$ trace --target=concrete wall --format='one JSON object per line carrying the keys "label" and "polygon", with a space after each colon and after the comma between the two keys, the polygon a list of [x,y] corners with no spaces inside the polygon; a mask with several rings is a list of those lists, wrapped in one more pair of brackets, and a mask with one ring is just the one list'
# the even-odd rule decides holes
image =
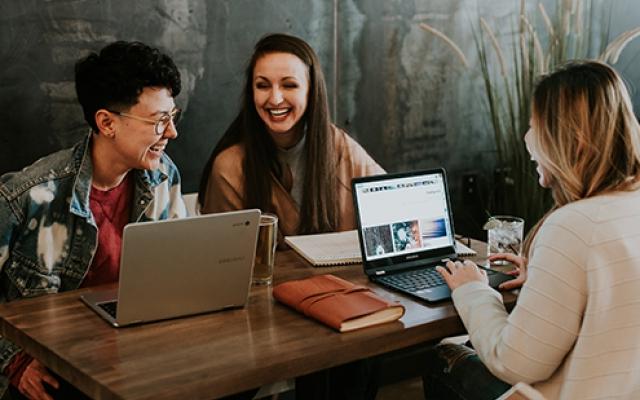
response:
{"label": "concrete wall", "polygon": [[[254,42],[265,33],[281,31],[297,34],[311,43],[319,55],[327,78],[335,122],[350,132],[389,171],[445,166],[448,170],[456,210],[486,209],[480,194],[465,197],[461,186],[464,174],[479,174],[479,190],[486,189],[496,160],[485,108],[470,22],[482,13],[503,37],[508,35],[512,12],[520,5],[518,0],[137,0],[91,0],[3,0],[0,4],[0,173],[23,167],[43,155],[68,146],[82,137],[87,129],[75,100],[73,84],[73,62],[83,55],[117,39],[142,41],[162,48],[173,56],[183,75],[185,89],[177,101],[186,111],[178,139],[167,149],[182,171],[185,191],[195,191],[203,163],[238,108],[243,71]],[[640,24],[640,13],[633,0],[596,0],[613,7],[611,37]],[[640,69],[634,67],[640,59],[640,39],[629,46],[617,66],[632,86],[640,86]],[[443,42],[417,27],[425,21],[455,39],[469,59],[471,67],[467,70]],[[634,92],[635,111],[640,111],[640,93]],[[555,1],[543,0],[550,11]],[[535,9],[536,3],[528,0],[527,6]]]}

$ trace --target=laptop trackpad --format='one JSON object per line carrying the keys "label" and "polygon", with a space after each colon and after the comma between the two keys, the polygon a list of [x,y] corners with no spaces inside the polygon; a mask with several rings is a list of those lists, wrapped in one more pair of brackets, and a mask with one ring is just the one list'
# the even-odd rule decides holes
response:
{"label": "laptop trackpad", "polygon": [[450,289],[445,285],[437,286],[418,290],[414,292],[414,295],[431,302],[449,299],[451,294]]}
{"label": "laptop trackpad", "polygon": [[489,285],[494,289],[498,289],[498,286],[502,283],[516,278],[516,276],[509,275],[498,271],[491,271],[493,272],[488,272]]}

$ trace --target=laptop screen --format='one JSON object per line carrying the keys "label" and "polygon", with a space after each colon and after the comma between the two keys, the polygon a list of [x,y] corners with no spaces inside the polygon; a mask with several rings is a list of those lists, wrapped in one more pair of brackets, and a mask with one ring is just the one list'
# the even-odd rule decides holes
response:
{"label": "laptop screen", "polygon": [[381,265],[388,265],[390,260],[400,262],[422,258],[426,255],[450,254],[455,243],[445,175],[442,169],[354,179],[353,185],[363,256],[366,261],[387,260],[383,263],[373,263]]}

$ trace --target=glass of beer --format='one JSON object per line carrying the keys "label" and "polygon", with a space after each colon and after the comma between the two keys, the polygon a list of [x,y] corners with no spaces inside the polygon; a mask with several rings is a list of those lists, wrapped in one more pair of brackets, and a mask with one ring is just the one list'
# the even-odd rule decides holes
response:
{"label": "glass of beer", "polygon": [[260,218],[259,229],[253,275],[253,283],[257,285],[268,285],[272,283],[277,241],[277,228],[278,218],[275,214],[263,213]]}

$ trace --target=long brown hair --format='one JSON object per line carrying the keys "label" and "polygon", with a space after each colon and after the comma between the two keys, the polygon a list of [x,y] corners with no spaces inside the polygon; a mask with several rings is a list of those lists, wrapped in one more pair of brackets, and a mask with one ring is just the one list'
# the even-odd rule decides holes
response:
{"label": "long brown hair", "polygon": [[337,183],[335,146],[329,114],[326,84],[317,55],[311,47],[302,39],[286,34],[269,34],[258,41],[245,72],[245,83],[241,110],[217,144],[204,168],[199,186],[198,201],[203,206],[209,178],[214,160],[221,152],[235,144],[243,144],[245,156],[243,161],[244,177],[244,207],[273,212],[272,195],[272,175],[278,179],[282,178],[282,168],[277,157],[277,148],[255,108],[253,92],[253,73],[257,60],[269,53],[287,53],[295,55],[308,66],[309,91],[306,111],[301,121],[306,127],[305,150],[306,154],[305,175],[301,207],[299,233],[311,233],[332,231],[336,229],[338,221],[336,190]]}
{"label": "long brown hair", "polygon": [[555,206],[531,229],[524,246],[524,254],[529,254],[534,237],[545,218],[556,209],[572,202],[610,192],[633,190],[640,179],[640,126],[633,113],[633,107],[626,87],[620,76],[608,65],[596,61],[572,62],[541,79],[534,90],[532,105],[533,146],[536,150],[540,166],[551,178],[550,186]]}

